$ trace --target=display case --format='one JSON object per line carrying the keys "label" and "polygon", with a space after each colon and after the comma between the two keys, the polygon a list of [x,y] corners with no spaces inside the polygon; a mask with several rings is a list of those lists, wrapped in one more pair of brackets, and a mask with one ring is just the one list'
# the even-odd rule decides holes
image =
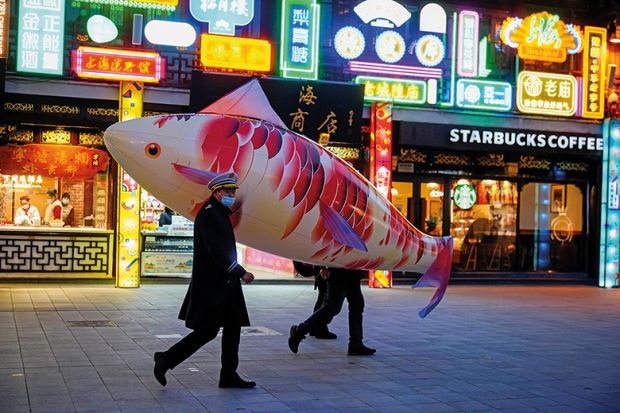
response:
{"label": "display case", "polygon": [[186,235],[170,235],[166,232],[161,231],[157,232],[149,232],[142,232],[142,245],[141,274],[145,277],[167,276],[184,277],[191,277],[193,255],[193,237]]}

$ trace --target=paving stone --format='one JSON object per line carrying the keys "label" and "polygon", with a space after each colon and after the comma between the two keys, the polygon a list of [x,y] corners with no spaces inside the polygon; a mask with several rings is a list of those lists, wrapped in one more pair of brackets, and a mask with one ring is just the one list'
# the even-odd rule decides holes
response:
{"label": "paving stone", "polygon": [[[476,412],[495,411],[518,412],[617,412],[620,401],[620,358],[593,356],[587,352],[605,342],[607,355],[620,353],[620,330],[616,328],[620,308],[619,291],[582,286],[451,286],[442,304],[424,321],[415,317],[418,310],[427,303],[430,291],[398,287],[388,290],[363,289],[366,303],[364,318],[366,344],[379,350],[374,357],[347,357],[346,352],[348,330],[346,312],[333,320],[329,328],[340,336],[335,340],[306,339],[295,356],[287,348],[289,326],[308,317],[316,296],[311,284],[243,286],[253,326],[269,329],[280,335],[243,336],[240,343],[240,373],[258,383],[255,389],[218,389],[221,338],[215,340],[167,375],[169,384],[163,388],[152,378],[152,353],[164,350],[189,332],[177,316],[187,285],[145,285],[138,289],[124,290],[102,285],[0,284],[0,411],[89,412],[290,412]],[[67,321],[112,320],[117,327],[68,327]]]}

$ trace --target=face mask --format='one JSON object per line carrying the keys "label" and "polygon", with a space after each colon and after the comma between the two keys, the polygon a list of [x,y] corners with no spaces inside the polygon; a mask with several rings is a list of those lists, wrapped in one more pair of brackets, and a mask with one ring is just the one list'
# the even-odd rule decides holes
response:
{"label": "face mask", "polygon": [[24,204],[23,203],[22,208],[26,210],[27,208],[28,210],[29,205],[28,204]]}
{"label": "face mask", "polygon": [[51,199],[47,199],[47,203],[50,204],[52,203],[52,200]]}
{"label": "face mask", "polygon": [[63,199],[62,202],[62,204],[66,206],[67,204],[68,206],[69,200],[67,199]]}
{"label": "face mask", "polygon": [[235,202],[235,198],[233,197],[223,195],[221,201],[221,202],[224,206],[231,207]]}

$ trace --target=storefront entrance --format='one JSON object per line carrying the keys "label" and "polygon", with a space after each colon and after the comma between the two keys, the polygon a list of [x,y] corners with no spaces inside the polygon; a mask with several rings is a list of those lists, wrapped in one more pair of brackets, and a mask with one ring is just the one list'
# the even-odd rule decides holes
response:
{"label": "storefront entrance", "polygon": [[561,183],[529,182],[518,179],[487,179],[451,177],[413,178],[410,182],[395,180],[393,184],[393,203],[416,227],[428,234],[436,236],[449,235],[454,237],[453,271],[458,272],[585,272],[587,221],[587,192],[585,183]]}

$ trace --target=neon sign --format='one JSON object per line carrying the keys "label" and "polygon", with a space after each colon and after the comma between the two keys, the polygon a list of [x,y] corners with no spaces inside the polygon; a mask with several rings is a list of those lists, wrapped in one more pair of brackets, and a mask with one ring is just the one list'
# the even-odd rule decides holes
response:
{"label": "neon sign", "polygon": [[366,24],[370,23],[372,26],[388,28],[393,28],[395,24],[398,28],[399,27],[411,18],[411,14],[405,7],[393,0],[366,0],[354,7],[354,11],[362,20]]}
{"label": "neon sign", "polygon": [[7,58],[8,54],[9,23],[9,15],[10,5],[9,0],[0,0],[0,58]]}
{"label": "neon sign", "polygon": [[418,105],[426,102],[426,90],[427,92],[426,82],[419,80],[410,80],[363,76],[357,76],[354,83],[365,84],[364,101],[377,101],[398,103],[406,105]]}
{"label": "neon sign", "polygon": [[441,40],[436,35],[423,35],[417,42],[415,48],[416,56],[422,65],[429,67],[436,66],[443,60],[445,53],[445,49]]}
{"label": "neon sign", "polygon": [[446,13],[442,6],[435,3],[429,3],[422,8],[420,12],[420,21],[419,25],[421,31],[439,33],[441,34],[446,33],[447,18]]}
{"label": "neon sign", "polygon": [[87,31],[88,35],[93,42],[98,43],[106,43],[111,41],[115,39],[118,35],[118,30],[115,24],[108,18],[104,16],[100,15],[93,15],[88,19],[87,24]]}
{"label": "neon sign", "polygon": [[556,15],[552,15],[547,12],[541,12],[530,15],[524,19],[512,17],[505,20],[502,25],[500,36],[503,42],[513,48],[518,48],[518,56],[524,59],[547,61],[560,63],[566,61],[567,54],[576,54],[581,50],[582,40],[580,32],[571,24],[566,24]]}
{"label": "neon sign", "polygon": [[349,26],[345,26],[337,31],[334,37],[334,44],[336,52],[343,58],[350,60],[359,57],[363,52],[365,48],[365,40],[361,31],[355,27]]}
{"label": "neon sign", "polygon": [[620,179],[619,173],[620,161],[620,123],[614,119],[606,119],[603,124],[603,138],[605,143],[603,147],[601,195],[601,224],[599,270],[599,287],[611,288],[619,286],[620,258],[620,208],[620,193],[618,186]]}
{"label": "neon sign", "polygon": [[574,76],[540,72],[523,71],[519,74],[517,82],[517,107],[521,112],[562,116],[572,116],[575,112],[577,108],[577,82]]}
{"label": "neon sign", "polygon": [[265,40],[246,38],[211,35],[203,33],[201,36],[201,42],[200,59],[203,66],[210,67],[253,71],[260,72],[269,72],[271,69],[271,44]]}
{"label": "neon sign", "polygon": [[405,41],[401,35],[394,31],[384,31],[376,38],[375,45],[377,56],[383,61],[387,63],[395,63],[402,59],[403,55],[405,54],[406,46]]}
{"label": "neon sign", "polygon": [[209,22],[208,32],[212,34],[219,34],[223,35],[234,36],[236,26],[243,26],[248,24],[254,17],[254,0],[237,1],[217,0],[189,0],[190,14],[197,20],[201,22]]}
{"label": "neon sign", "polygon": [[144,52],[103,48],[85,47],[81,46],[76,50],[72,51],[72,70],[81,78],[133,81],[142,82],[157,83],[160,79],[164,77],[165,69],[165,59],[155,52]]}
{"label": "neon sign", "polygon": [[320,6],[316,4],[316,0],[283,0],[282,5],[281,45],[280,54],[280,68],[283,78],[300,78],[316,80],[318,76],[318,47]]}
{"label": "neon sign", "polygon": [[137,8],[150,9],[168,11],[174,11],[178,4],[178,0],[81,0],[89,3],[102,4],[106,4],[110,5]]}
{"label": "neon sign", "polygon": [[57,75],[63,75],[63,70],[64,28],[65,24],[65,0],[48,0],[44,2],[37,0],[20,0],[19,6],[17,44],[17,71],[24,72]]}
{"label": "neon sign", "polygon": [[466,79],[459,79],[457,82],[457,98],[456,102],[458,107],[503,111],[509,111],[512,107],[512,87],[510,83],[493,81]]}
{"label": "neon sign", "polygon": [[604,76],[606,65],[606,29],[597,27],[585,26],[585,48],[583,56],[583,72],[584,90],[582,98],[583,110],[582,116],[585,118],[602,119],[604,115]]}
{"label": "neon sign", "polygon": [[402,77],[410,77],[433,78],[438,79],[442,77],[442,69],[424,67],[420,67],[401,65],[385,64],[368,62],[352,61],[348,63],[350,72],[365,73],[374,73],[386,75],[392,75]]}
{"label": "neon sign", "polygon": [[197,37],[195,29],[188,23],[159,20],[151,20],[146,25],[144,29],[144,34],[147,40],[153,44],[166,46],[187,47],[193,45]]}
{"label": "neon sign", "polygon": [[479,16],[477,12],[471,11],[461,11],[459,15],[458,42],[458,46],[457,73],[462,77],[476,77],[477,73],[478,57]]}

